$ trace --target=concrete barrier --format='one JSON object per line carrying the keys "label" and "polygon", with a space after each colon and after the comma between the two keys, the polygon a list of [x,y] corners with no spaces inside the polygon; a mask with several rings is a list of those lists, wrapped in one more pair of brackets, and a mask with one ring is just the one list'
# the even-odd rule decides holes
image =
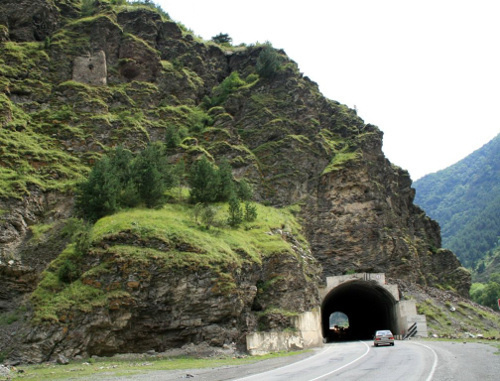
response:
{"label": "concrete barrier", "polygon": [[275,331],[257,332],[247,335],[246,339],[248,352],[252,355],[261,355],[273,352],[299,350],[315,347],[323,345],[323,340],[321,330],[321,312],[319,307],[311,311],[306,312],[292,319],[294,329],[289,331]]}

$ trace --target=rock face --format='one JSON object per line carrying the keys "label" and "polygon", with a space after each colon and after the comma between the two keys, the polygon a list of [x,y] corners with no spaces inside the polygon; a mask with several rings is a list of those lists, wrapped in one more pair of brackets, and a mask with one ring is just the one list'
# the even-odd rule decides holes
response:
{"label": "rock face", "polygon": [[[317,280],[319,269],[311,255],[303,250],[291,234],[279,231],[269,233],[293,243],[295,252],[278,252],[263,259],[262,263],[247,263],[227,262],[223,265],[214,260],[203,263],[189,262],[170,263],[169,259],[173,250],[171,246],[175,241],[176,251],[187,256],[203,250],[187,242],[179,242],[176,237],[170,242],[144,239],[132,232],[123,232],[93,245],[80,264],[82,285],[108,295],[108,304],[91,306],[91,313],[80,313],[74,308],[59,316],[57,323],[35,325],[34,329],[28,330],[24,344],[14,355],[23,361],[43,362],[62,356],[68,357],[97,355],[102,356],[126,352],[163,351],[190,343],[196,344],[205,343],[218,347],[235,343],[239,346],[244,345],[246,333],[255,331],[258,326],[270,329],[283,329],[289,327],[289,319],[278,312],[274,314],[258,314],[268,309],[295,311],[308,311],[319,303],[313,280]],[[123,247],[146,248],[154,254],[141,256],[140,260],[133,255],[124,255]],[[264,285],[273,282],[272,290],[267,291]]]}
{"label": "rock face", "polygon": [[[1,164],[10,179],[0,191],[0,284],[10,290],[0,293],[0,313],[11,313],[19,300],[27,300],[36,288],[43,270],[58,268],[71,237],[74,183],[82,179],[104,150],[119,143],[132,150],[141,149],[147,141],[164,140],[167,129],[173,126],[187,133],[183,141],[171,151],[170,161],[184,160],[187,166],[204,153],[218,162],[228,159],[237,178],[247,178],[254,187],[256,200],[275,206],[300,205],[300,216],[307,244],[282,227],[276,225],[270,234],[278,234],[291,248],[267,255],[260,263],[248,261],[223,270],[224,276],[210,266],[170,267],[154,259],[121,261],[113,242],[94,242],[80,263],[82,276],[78,282],[108,296],[105,302],[93,304],[86,312],[68,309],[53,319],[22,331],[26,338],[21,348],[0,348],[23,361],[44,361],[58,356],[105,355],[127,351],[163,350],[190,342],[217,345],[234,342],[241,345],[246,332],[287,328],[290,322],[285,313],[262,313],[270,310],[304,312],[319,305],[317,285],[327,276],[356,272],[385,272],[392,278],[428,286],[442,286],[467,295],[471,279],[452,252],[441,248],[440,227],[413,203],[414,192],[407,172],[392,165],[382,154],[382,134],[378,128],[363,121],[348,107],[324,98],[317,88],[282,51],[274,51],[281,67],[271,78],[257,74],[256,66],[264,46],[228,48],[200,41],[151,7],[114,6],[106,0],[99,1],[91,17],[82,17],[74,0],[3,2],[0,7],[0,38],[12,43],[0,45],[4,78],[0,78],[0,126],[16,154],[6,145],[0,146]],[[151,247],[163,254],[173,249],[143,238],[124,235],[120,241],[140,253]],[[226,278],[234,280],[228,293],[227,285]],[[191,244],[179,251],[190,253]],[[18,135],[30,136],[29,144]]]}
{"label": "rock face", "polygon": [[38,1],[26,0],[6,0],[2,2],[2,12],[0,15],[0,23],[8,27],[10,40],[23,42],[36,40],[41,41],[50,36],[56,29],[59,23],[60,13],[58,8],[51,1],[45,0]]}

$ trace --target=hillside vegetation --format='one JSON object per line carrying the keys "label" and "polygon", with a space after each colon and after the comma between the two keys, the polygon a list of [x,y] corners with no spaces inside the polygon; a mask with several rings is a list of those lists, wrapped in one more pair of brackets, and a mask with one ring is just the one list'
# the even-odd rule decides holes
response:
{"label": "hillside vegetation", "polygon": [[474,285],[472,295],[476,300],[493,308],[497,307],[497,296],[500,291],[499,245],[500,231],[500,134],[491,141],[461,161],[448,168],[426,176],[414,183],[416,191],[416,203],[422,207],[431,217],[438,221],[441,227],[443,246],[455,252],[463,264],[472,270],[474,280],[484,285]]}
{"label": "hillside vegetation", "polygon": [[493,249],[498,243],[500,228],[500,134],[490,142],[461,161],[448,168],[426,176],[414,183],[416,191],[415,202],[423,208],[429,215],[440,223],[443,242],[443,246],[453,250],[465,265],[470,268],[475,268],[479,260],[483,258],[487,252]]}

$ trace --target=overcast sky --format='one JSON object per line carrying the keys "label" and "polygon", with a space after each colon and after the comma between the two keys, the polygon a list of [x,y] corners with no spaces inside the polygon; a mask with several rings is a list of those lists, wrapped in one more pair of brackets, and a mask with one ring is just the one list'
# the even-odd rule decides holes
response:
{"label": "overcast sky", "polygon": [[462,159],[494,138],[500,131],[498,116],[500,108],[500,0],[421,0],[417,1],[395,0],[247,0],[155,0],[172,19],[183,24],[197,35],[207,40],[219,33],[227,33],[232,37],[234,45],[270,41],[275,48],[284,49],[288,56],[298,64],[300,71],[316,82],[324,95],[358,110],[358,114],[364,121],[378,126],[384,133],[383,149],[387,158],[393,163],[409,171],[413,180],[447,167]]}

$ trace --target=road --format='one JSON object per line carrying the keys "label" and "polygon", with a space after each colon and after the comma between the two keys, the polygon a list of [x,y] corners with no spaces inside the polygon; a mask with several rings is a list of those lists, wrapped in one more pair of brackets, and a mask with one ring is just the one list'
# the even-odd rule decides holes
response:
{"label": "road", "polygon": [[444,342],[413,340],[411,341],[396,341],[395,346],[373,347],[372,341],[363,341],[327,344],[323,348],[317,349],[312,353],[297,356],[266,360],[251,364],[218,368],[169,371],[156,371],[141,375],[108,378],[100,376],[99,380],[122,381],[128,380],[141,381],[160,381],[191,379],[195,381],[287,381],[367,380],[374,381],[380,380],[389,381],[393,380],[416,381],[468,381],[472,380],[491,381],[500,380],[500,356],[497,348],[486,343]]}
{"label": "road", "polygon": [[395,346],[373,347],[372,342],[349,342],[329,345],[314,356],[284,367],[259,374],[236,379],[240,381],[284,380],[289,381],[325,381],[334,379],[351,380],[401,380],[410,381],[431,380],[437,367],[437,355],[429,346],[410,342],[397,342]]}

